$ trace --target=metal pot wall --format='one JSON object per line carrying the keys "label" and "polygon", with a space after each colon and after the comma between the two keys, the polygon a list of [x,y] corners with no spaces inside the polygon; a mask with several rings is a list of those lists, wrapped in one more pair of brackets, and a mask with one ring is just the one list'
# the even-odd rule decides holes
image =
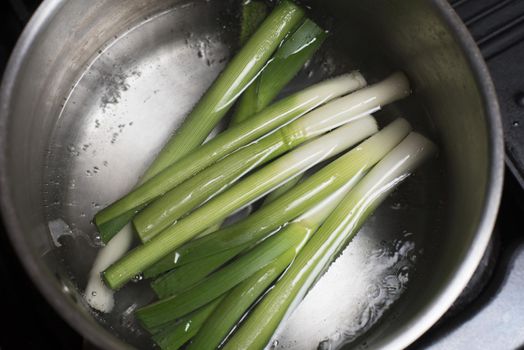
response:
{"label": "metal pot wall", "polygon": [[[148,344],[122,326],[121,318],[100,318],[88,310],[81,295],[87,273],[98,248],[90,219],[96,210],[130,188],[155,152],[220,70],[235,44],[234,1],[214,1],[156,0],[118,1],[46,0],[38,10],[23,33],[12,56],[2,84],[0,111],[0,181],[2,193],[2,213],[13,243],[28,272],[47,299],[70,324],[95,344],[104,348],[122,348],[131,345],[142,347]],[[373,81],[394,69],[404,69],[413,83],[414,97],[383,112],[385,119],[400,114],[438,141],[441,157],[405,189],[407,204],[418,203],[412,211],[379,210],[368,228],[370,246],[395,236],[406,224],[420,234],[417,243],[425,251],[406,290],[381,319],[348,347],[403,348],[425,332],[449,307],[466,284],[478,264],[488,242],[496,215],[502,186],[503,158],[502,132],[494,89],[482,58],[466,29],[444,0],[401,0],[349,1],[311,1],[313,18],[333,24],[333,37],[325,53],[318,58],[321,69],[310,74],[316,79],[350,68],[360,67]],[[295,82],[295,87],[311,82],[304,76]],[[126,297],[140,299],[140,293],[129,292]]]}

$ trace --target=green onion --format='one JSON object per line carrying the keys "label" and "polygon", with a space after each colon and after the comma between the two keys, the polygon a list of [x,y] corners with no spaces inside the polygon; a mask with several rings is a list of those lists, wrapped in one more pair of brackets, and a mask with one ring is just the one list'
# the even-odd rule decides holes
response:
{"label": "green onion", "polygon": [[218,122],[228,111],[240,95],[254,79],[289,32],[298,25],[304,16],[304,11],[290,1],[284,0],[275,8],[235,56],[201,99],[173,136],[158,155],[145,174],[144,181],[150,179],[203,142]]}
{"label": "green onion", "polygon": [[[181,281],[186,273],[182,268],[187,266],[188,271],[192,271],[192,274],[196,274],[200,278],[207,276],[207,271],[211,271],[223,264],[247,248],[250,244],[246,244],[234,248],[202,259],[190,262],[187,264],[179,264],[177,260],[177,253],[170,253],[149,268],[145,270],[143,274],[145,278],[155,278],[168,271],[173,270],[169,273],[154,281],[152,285],[161,280],[171,278]],[[297,184],[303,178],[299,176],[290,180],[270,193],[264,201],[263,206],[270,204]],[[221,223],[207,229],[195,238],[201,238],[218,230],[221,225]],[[202,265],[206,266],[205,269]]]}
{"label": "green onion", "polygon": [[[288,256],[283,255],[265,268],[264,268],[229,292],[225,298],[206,321],[187,349],[214,349],[218,347],[223,340],[231,331],[242,316],[255,301],[267,288],[287,267],[291,262]],[[313,234],[327,217],[335,208],[355,184],[355,181],[351,181],[331,195],[326,199],[285,227],[282,232],[276,233],[279,235],[289,231],[296,235],[305,235],[307,231]]]}
{"label": "green onion", "polygon": [[[382,105],[406,96],[407,89],[392,89],[390,84],[407,83],[403,75],[397,75],[378,84],[357,91],[347,96],[339,98],[317,109],[250,145],[230,155],[221,161],[206,169],[168,192],[137,215],[134,220],[135,229],[143,241],[147,241],[174,223],[180,217],[204,202],[208,198],[226,189],[238,179],[255,168],[310,139],[335,128],[359,117],[367,110],[375,110]],[[370,96],[376,97],[370,103]]]}
{"label": "green onion", "polygon": [[[167,255],[152,266],[144,271],[143,276],[146,278],[154,278],[159,276],[166,272],[171,271],[153,282],[152,281],[152,288],[155,283],[162,281],[162,283],[169,278],[177,279],[182,284],[186,274],[195,275],[194,279],[206,277],[208,271],[212,271],[220,266],[250,246],[246,244],[234,248],[205,258],[184,264],[179,264],[176,260],[176,252]],[[287,192],[299,182],[303,178],[299,176],[290,180],[286,183],[270,193],[264,201],[263,206],[270,204],[272,202]],[[220,225],[214,225],[201,233],[195,238],[201,238],[220,229]],[[187,270],[182,269],[187,266]]]}
{"label": "green onion", "polygon": [[176,263],[182,265],[242,245],[258,241],[270,234],[280,226],[306,211],[336,189],[370,168],[407,135],[410,130],[409,124],[404,119],[398,119],[352,150],[323,168],[290,190],[286,195],[263,207],[246,218],[205,237],[190,242],[179,248],[173,254],[177,256]]}
{"label": "green onion", "polygon": [[[156,279],[151,285],[160,299],[164,298],[172,294],[177,294],[190,288],[199,281],[247,248],[249,248],[249,245],[244,245],[230,250],[224,251],[174,269],[168,273]],[[321,223],[342,197],[348,190],[350,186],[345,186],[326,199],[285,227],[285,230],[302,228],[314,231],[317,225]],[[298,226],[298,228],[293,227]]]}
{"label": "green onion", "polygon": [[353,237],[358,231],[366,219],[396,186],[400,183],[423,161],[435,153],[435,147],[431,142],[420,135],[415,133],[411,133],[377,165],[357,185],[328,218],[317,232],[301,251],[280,280],[276,283],[274,287],[255,308],[226,345],[223,349],[261,349],[268,343],[273,333],[292,305],[301,299],[318,276],[335,256]]}
{"label": "green onion", "polygon": [[299,176],[292,179],[268,194],[264,201],[264,205],[266,205],[274,201],[279,198],[290,190],[303,180],[303,176]]}
{"label": "green onion", "polygon": [[[298,72],[304,64],[316,51],[320,47],[327,33],[307,18],[298,29],[284,41],[283,45],[279,47],[268,64],[256,80],[242,95],[236,113],[232,119],[232,125],[236,124],[259,112],[269,104],[281,90]],[[169,225],[179,217],[176,209],[172,207],[166,210],[171,215],[162,215],[162,222],[156,223],[149,213],[157,211],[168,203],[173,203],[173,198],[189,198],[180,195],[180,191],[172,191],[171,196],[167,195],[162,199],[164,203],[156,203],[137,216],[134,221],[135,228],[143,242],[147,241]],[[246,24],[246,17],[251,18],[250,25],[257,26],[256,19],[264,14],[265,5],[257,2],[251,2],[244,4],[243,17],[243,28]],[[205,184],[212,184],[216,188],[223,190],[227,187],[215,181],[210,181]],[[195,203],[192,207],[202,202],[193,192],[190,197]],[[191,208],[191,204],[176,202],[180,205],[179,210],[183,213],[188,210],[182,207],[183,203]],[[242,30],[243,37],[247,36],[251,28]],[[218,227],[211,227],[205,234],[215,231]],[[266,161],[280,153],[274,152],[272,157],[265,157]],[[269,145],[260,152],[273,149]],[[222,182],[227,182],[229,178],[221,177]],[[235,173],[230,173],[230,177],[237,177]],[[250,170],[245,166],[244,174]],[[191,188],[191,184],[186,184],[186,188]],[[236,165],[236,160],[230,160]],[[216,192],[216,190],[207,190],[211,192]],[[261,165],[258,161],[255,165]],[[227,169],[233,169],[228,165]],[[191,180],[196,183],[196,179]]]}
{"label": "green onion", "polygon": [[[104,286],[102,281],[99,276],[101,269],[92,269],[90,281],[86,290],[86,299],[90,305],[101,311],[108,312],[112,307],[112,292]],[[242,45],[246,43],[248,37],[252,36],[255,31],[267,14],[267,6],[262,2],[251,2],[243,6]],[[130,242],[125,244],[116,244],[114,243],[107,248],[102,250],[101,256],[111,255],[111,259],[103,258],[104,265],[95,261],[95,265],[104,269],[114,261],[130,248],[131,234],[127,231],[121,233],[118,242]],[[136,211],[128,211],[127,213],[116,218],[110,228],[110,232],[101,228],[102,241],[106,243],[124,227],[134,215]],[[183,138],[185,143],[191,147],[195,147],[202,142],[200,135],[195,134],[192,127],[186,127],[186,131],[181,130],[177,133],[177,137]],[[167,165],[162,165],[162,160],[154,161],[154,163],[141,180],[143,182],[152,177]],[[162,152],[171,152],[171,159],[170,163],[187,153],[190,149],[182,150],[173,146],[171,151],[167,150]],[[289,22],[287,29],[280,29],[285,36],[285,30],[289,31],[292,27],[294,20]],[[199,113],[195,110],[192,118],[197,118]],[[221,89],[220,84],[217,80],[215,89]],[[201,103],[212,103],[212,101],[205,101]],[[212,90],[207,94],[212,94]],[[188,119],[187,123],[192,123]],[[280,47],[277,52],[281,51]],[[278,40],[277,36],[274,40]]]}
{"label": "green onion", "polygon": [[[257,29],[266,17],[269,9],[266,4],[262,1],[253,1],[245,1],[242,5],[242,15],[240,37],[240,45],[244,45]],[[219,229],[222,223],[218,223],[208,228],[201,233],[200,233],[198,237],[206,235]],[[231,125],[238,124],[238,120],[236,123],[232,121]],[[242,95],[246,94],[245,90]]]}
{"label": "green onion", "polygon": [[101,312],[108,313],[113,309],[114,303],[114,291],[105,285],[101,278],[101,272],[111,265],[128,251],[131,245],[133,238],[132,225],[128,225],[104,247],[100,251],[97,256],[89,274],[88,282],[84,292],[84,298],[91,307]]}
{"label": "green onion", "polygon": [[266,17],[268,12],[268,8],[266,4],[262,1],[245,1],[242,5],[242,12],[240,36],[240,45],[244,45],[257,29]]}
{"label": "green onion", "polygon": [[[205,277],[209,272],[214,270],[222,265],[249,247],[251,245],[245,244],[234,248],[230,250],[220,252],[217,254],[207,256],[200,260],[193,261],[186,264],[180,264],[176,259],[176,255],[170,253],[149,268],[144,271],[143,276],[146,278],[152,278],[159,277],[152,284],[161,279],[171,279],[171,278],[179,280],[184,278],[185,271],[191,271],[200,278]],[[167,273],[159,278],[163,273]]]}
{"label": "green onion", "polygon": [[133,224],[137,233],[142,241],[146,242],[174,223],[178,219],[204,202],[209,198],[225,190],[236,181],[247,173],[279,156],[295,146],[286,142],[286,135],[276,132],[253,143],[241,149],[202,171],[174,188],[152,203],[134,218]]}
{"label": "green onion", "polygon": [[214,310],[217,307],[224,297],[222,296],[193,312],[189,314],[181,320],[175,322],[171,325],[165,327],[159,332],[153,335],[153,339],[157,345],[159,345],[162,350],[177,350],[197,334],[197,333],[205,321]]}
{"label": "green onion", "polygon": [[225,251],[219,253],[205,258],[199,261],[188,264],[175,269],[151,282],[151,286],[159,298],[162,299],[170,295],[182,292],[190,288],[195,284],[200,281],[229,260],[238,254],[240,250],[244,250],[247,246],[240,247],[242,248]]}
{"label": "green onion", "polygon": [[[242,4],[242,16],[240,38],[240,46],[244,45],[247,41],[255,32],[260,25],[267,16],[269,10],[267,5],[262,1],[247,1]],[[206,235],[219,229],[222,223],[218,223],[203,231],[198,237]],[[152,271],[144,271],[144,277],[148,278],[155,277],[160,273],[167,271],[168,270],[159,270],[160,272]],[[235,120],[230,124],[238,124],[239,120]],[[243,94],[246,94],[245,90]]]}
{"label": "green onion", "polygon": [[[234,261],[212,274],[189,290],[138,309],[135,314],[139,321],[147,328],[156,327],[176,319],[202,306],[233,288],[279,257],[284,254],[290,255],[289,262],[294,257],[296,249],[308,239],[311,232],[282,231],[282,233],[271,237]],[[169,294],[171,290],[165,289],[161,294]]]}
{"label": "green onion", "polygon": [[107,269],[104,273],[105,280],[109,287],[116,289],[169,253],[193,238],[209,226],[221,221],[234,212],[264,195],[285,181],[307,170],[315,165],[336,155],[376,131],[376,126],[374,119],[362,119],[340,128],[301,146],[276,160],[236,184],[228,190],[214,197],[209,201],[147,242],[133,250]]}
{"label": "green onion", "polygon": [[186,349],[216,349],[246,311],[284,270],[288,267],[295,255],[293,254],[284,254],[259,271],[251,277],[238,285],[227,294],[225,298],[209,316],[203,323]]}
{"label": "green onion", "polygon": [[354,72],[312,86],[279,101],[241,123],[229,128],[210,141],[199,147],[164,170],[153,178],[145,182],[114,203],[97,213],[94,221],[101,235],[102,241],[107,243],[133,216],[149,202],[235,150],[259,138],[269,132],[308,112],[330,100],[360,88],[366,84],[364,79],[360,73]]}
{"label": "green onion", "polygon": [[307,18],[296,31],[288,37],[275,53],[254,83],[249,86],[240,99],[232,120],[235,123],[242,121],[260,111],[268,105],[278,94],[284,87],[301,69],[307,60],[311,58],[325,40],[327,33],[312,21]]}

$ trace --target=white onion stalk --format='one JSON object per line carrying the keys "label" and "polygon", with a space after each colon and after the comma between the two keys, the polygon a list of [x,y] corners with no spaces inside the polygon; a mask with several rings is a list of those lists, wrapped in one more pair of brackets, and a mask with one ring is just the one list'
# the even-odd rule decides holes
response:
{"label": "white onion stalk", "polygon": [[89,274],[89,279],[84,294],[84,298],[91,307],[101,312],[108,313],[114,308],[114,291],[107,287],[100,276],[103,271],[127,252],[131,246],[133,235],[133,229],[130,223],[122,229],[120,233],[116,236],[104,247],[100,251],[97,256]]}

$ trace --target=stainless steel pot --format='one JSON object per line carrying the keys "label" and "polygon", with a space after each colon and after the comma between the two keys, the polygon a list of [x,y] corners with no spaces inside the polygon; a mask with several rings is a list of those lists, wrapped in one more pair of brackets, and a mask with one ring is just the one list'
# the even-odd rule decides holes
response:
{"label": "stainless steel pot", "polygon": [[[3,217],[14,245],[29,274],[52,305],[74,327],[96,345],[104,348],[145,347],[149,343],[129,324],[134,303],[144,302],[149,296],[142,285],[122,290],[116,312],[104,317],[88,310],[81,295],[90,265],[99,247],[90,221],[94,212],[130,188],[169,134],[217,74],[235,46],[234,1],[141,0],[129,1],[46,0],[35,14],[17,44],[3,79],[0,110],[0,175]],[[420,336],[444,313],[465,286],[485,250],[495,220],[502,186],[503,160],[502,132],[496,98],[486,66],[465,27],[444,0],[395,0],[355,1],[312,1],[313,17],[327,26],[333,25],[331,38],[324,50],[294,84],[294,88],[348,69],[359,67],[373,81],[394,68],[406,71],[413,83],[415,96],[379,114],[383,120],[401,114],[440,144],[441,157],[416,175],[381,208],[349,247],[352,266],[365,269],[376,252],[388,252],[384,245],[409,241],[416,249],[417,261],[410,254],[409,282],[393,272],[365,282],[383,289],[386,277],[396,276],[398,295],[381,318],[365,325],[350,346],[366,348],[403,348]],[[352,279],[351,271],[337,260],[339,272]],[[304,322],[304,335],[316,324]],[[363,284],[356,288],[362,291],[370,286]],[[281,339],[294,337],[284,332]]]}

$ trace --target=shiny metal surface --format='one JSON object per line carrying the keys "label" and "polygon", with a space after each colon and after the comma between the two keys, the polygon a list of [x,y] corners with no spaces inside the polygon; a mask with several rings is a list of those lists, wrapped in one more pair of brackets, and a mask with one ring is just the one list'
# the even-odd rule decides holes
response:
{"label": "shiny metal surface", "polygon": [[[0,178],[2,193],[2,212],[13,242],[27,269],[47,298],[73,326],[97,345],[107,349],[127,347],[118,337],[141,349],[150,345],[130,317],[136,305],[147,301],[151,296],[142,282],[118,292],[116,310],[108,316],[95,315],[83,304],[81,293],[99,244],[91,220],[93,213],[129,189],[168,136],[222,68],[236,45],[234,2],[216,0],[206,1],[115,1],[47,0],[35,15],[18,43],[3,81],[0,110]],[[413,177],[383,205],[308,296],[323,295],[328,302],[314,309],[315,301],[303,303],[297,314],[281,329],[274,345],[307,348],[338,346],[353,336],[352,348],[403,348],[417,338],[443,314],[467,283],[485,249],[496,214],[502,183],[503,160],[501,127],[494,92],[483,61],[464,27],[444,1],[399,0],[366,2],[333,0],[319,4],[311,15],[332,28],[333,35],[310,65],[292,85],[292,90],[349,69],[359,68],[373,82],[394,69],[403,69],[413,81],[415,96],[376,115],[384,122],[398,115],[407,117],[417,129],[439,142],[441,156]]]}

